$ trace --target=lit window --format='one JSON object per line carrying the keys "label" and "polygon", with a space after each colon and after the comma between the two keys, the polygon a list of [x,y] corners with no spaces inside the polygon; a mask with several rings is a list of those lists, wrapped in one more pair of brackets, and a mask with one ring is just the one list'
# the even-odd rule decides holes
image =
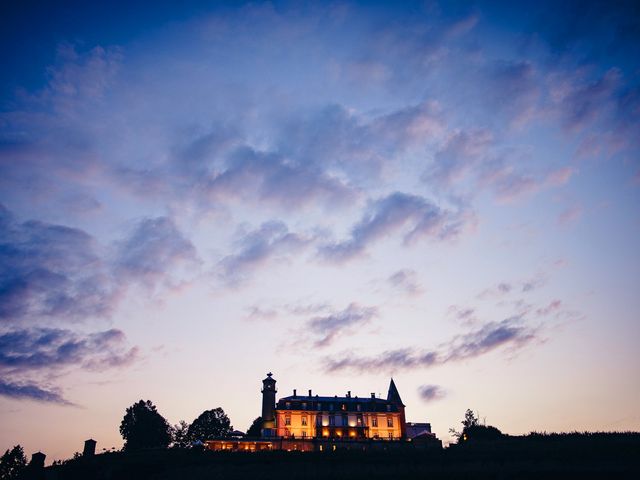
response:
{"label": "lit window", "polygon": [[357,426],[361,427],[363,423],[362,417],[360,416],[358,416],[356,420],[357,422]]}
{"label": "lit window", "polygon": [[302,426],[307,426],[307,416],[302,416],[301,421]]}
{"label": "lit window", "polygon": [[342,410],[345,411],[346,411],[346,404],[342,404],[341,407]]}
{"label": "lit window", "polygon": [[287,415],[286,417],[285,415],[285,425],[291,425],[291,416]]}
{"label": "lit window", "polygon": [[377,427],[378,425],[377,416],[373,416],[372,419],[372,425],[373,427]]}
{"label": "lit window", "polygon": [[393,433],[391,432],[389,432],[388,435],[389,440],[393,440]]}
{"label": "lit window", "polygon": [[393,428],[393,418],[389,416],[388,418],[387,416],[387,426],[391,428],[392,426]]}

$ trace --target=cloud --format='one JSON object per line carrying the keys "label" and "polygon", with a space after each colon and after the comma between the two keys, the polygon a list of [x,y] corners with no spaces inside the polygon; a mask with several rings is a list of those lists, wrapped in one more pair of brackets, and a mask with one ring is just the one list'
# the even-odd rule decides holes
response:
{"label": "cloud", "polygon": [[408,269],[402,269],[394,273],[388,277],[387,282],[392,286],[410,295],[419,295],[423,290],[417,279],[417,274],[414,270]]}
{"label": "cloud", "polygon": [[446,396],[446,392],[440,386],[436,385],[423,385],[418,388],[418,393],[420,397],[423,401],[427,403],[439,400]]}
{"label": "cloud", "polygon": [[300,207],[314,202],[321,201],[333,206],[342,204],[354,198],[354,190],[341,180],[328,174],[301,161],[297,162],[273,152],[261,152],[246,146],[236,150],[230,157],[226,169],[212,175],[207,181],[204,188],[207,195],[214,200],[236,198],[270,202],[286,208],[293,206]]}
{"label": "cloud", "polygon": [[558,299],[554,299],[556,300],[551,301],[547,306],[536,309],[536,314],[539,316],[547,316],[554,312],[558,312],[562,305],[562,301]]}
{"label": "cloud", "polygon": [[41,369],[58,369],[68,366],[76,366],[92,369],[116,367],[128,365],[136,360],[138,349],[134,347],[126,348],[126,338],[123,332],[117,329],[113,329],[83,335],[66,329],[42,328],[28,329],[11,330],[0,334],[0,369],[9,374],[29,372]]}
{"label": "cloud", "polygon": [[392,371],[422,369],[470,359],[479,357],[500,348],[507,349],[511,352],[515,352],[536,341],[540,340],[537,330],[523,324],[521,316],[514,316],[498,322],[490,322],[471,332],[454,337],[448,342],[433,350],[426,350],[418,348],[408,348],[386,351],[376,356],[368,357],[361,357],[350,355],[337,359],[327,359],[325,368],[329,372],[348,370],[359,372],[375,370]]}
{"label": "cloud", "polygon": [[352,302],[347,308],[341,311],[325,316],[314,317],[307,322],[307,325],[312,332],[321,337],[313,344],[317,347],[326,347],[335,341],[338,336],[350,330],[354,327],[358,327],[368,323],[379,314],[376,307],[364,307]]}
{"label": "cloud", "polygon": [[32,380],[52,373],[61,376],[76,368],[97,371],[128,366],[139,359],[139,347],[129,347],[124,333],[117,329],[112,329],[85,334],[78,333],[67,329],[51,328],[8,329],[0,334],[0,373],[4,379],[0,383],[0,396],[19,399],[23,398],[65,405],[73,405],[56,390],[45,389]]}
{"label": "cloud", "polygon": [[264,222],[259,228],[248,232],[240,232],[240,238],[237,243],[238,252],[224,258],[218,263],[221,277],[230,283],[234,284],[246,279],[248,274],[274,257],[280,257],[285,258],[307,246],[313,240],[289,231],[287,226],[283,222],[277,221]]}
{"label": "cloud", "polygon": [[423,176],[424,180],[435,183],[437,185],[445,187],[451,186],[455,182],[459,181],[484,159],[488,154],[493,143],[493,134],[486,128],[466,131],[462,130],[452,133],[445,143],[435,154],[433,164]]}
{"label": "cloud", "polygon": [[64,399],[60,393],[45,389],[33,383],[29,384],[8,382],[4,380],[0,380],[0,396],[21,400],[25,399],[68,406],[73,406],[74,404]]}
{"label": "cloud", "polygon": [[195,247],[179,230],[171,218],[166,217],[144,218],[137,223],[130,235],[116,244],[115,272],[120,279],[125,282],[132,282],[137,281],[152,287],[162,281],[168,282],[173,274],[181,268],[186,271],[195,269],[199,263],[199,259]]}
{"label": "cloud", "polygon": [[404,244],[411,244],[423,238],[430,238],[438,240],[449,240],[460,235],[469,220],[460,212],[456,213],[441,209],[424,198],[420,196],[400,192],[396,192],[371,203],[360,221],[352,227],[350,238],[341,242],[320,246],[319,255],[329,261],[338,263],[347,261],[363,253],[369,244],[386,236],[400,231],[404,232],[403,236]]}
{"label": "cloud", "polygon": [[476,310],[473,308],[462,308],[455,305],[451,305],[448,309],[448,315],[452,316],[455,320],[459,322],[463,325],[469,326],[477,323]]}
{"label": "cloud", "polygon": [[99,248],[92,236],[82,230],[33,220],[19,223],[4,206],[0,205],[0,317],[5,322],[16,323],[35,318],[51,318],[84,319],[88,317],[104,317],[111,313],[117,298],[117,289],[113,282],[108,267],[99,256]]}

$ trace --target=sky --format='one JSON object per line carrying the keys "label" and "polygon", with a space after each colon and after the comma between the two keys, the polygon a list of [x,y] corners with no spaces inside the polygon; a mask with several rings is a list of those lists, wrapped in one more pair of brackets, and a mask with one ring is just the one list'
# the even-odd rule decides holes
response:
{"label": "sky", "polygon": [[68,458],[89,438],[97,439],[98,450],[122,447],[118,427],[128,405],[149,398],[171,424],[193,420],[204,410],[222,406],[236,429],[245,430],[261,412],[260,381],[272,371],[281,397],[310,389],[321,395],[384,395],[393,376],[411,422],[428,422],[446,444],[468,408],[507,434],[525,434],[531,431],[640,430],[640,372],[640,255],[640,8],[635,1],[591,2],[162,2],[23,2],[4,3],[0,19],[0,367],[0,451],[20,443],[28,454],[42,450],[49,460]]}

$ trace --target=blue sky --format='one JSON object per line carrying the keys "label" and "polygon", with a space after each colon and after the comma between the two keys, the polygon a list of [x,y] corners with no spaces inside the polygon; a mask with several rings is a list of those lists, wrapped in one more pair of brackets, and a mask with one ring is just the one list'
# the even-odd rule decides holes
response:
{"label": "blue sky", "polygon": [[152,10],[143,3],[42,5],[21,1],[2,14],[0,93],[0,412],[3,422],[0,449],[19,443],[59,459],[72,454],[85,438],[95,437],[104,448],[122,444],[116,428],[127,406],[141,398],[151,398],[170,422],[190,421],[205,409],[223,406],[236,428],[245,429],[259,413],[259,380],[273,370],[282,395],[294,388],[328,394],[383,392],[393,374],[412,421],[430,421],[443,440],[469,407],[506,432],[639,428],[640,362],[637,352],[640,266],[637,253],[640,185],[640,15],[634,2],[537,2],[516,7],[506,2],[239,3],[161,2]]}

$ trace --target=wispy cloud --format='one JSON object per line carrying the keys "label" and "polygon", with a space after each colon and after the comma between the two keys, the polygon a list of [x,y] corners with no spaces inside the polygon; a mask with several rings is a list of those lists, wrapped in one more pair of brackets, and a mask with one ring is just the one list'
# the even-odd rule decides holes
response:
{"label": "wispy cloud", "polygon": [[379,314],[376,307],[364,307],[352,302],[346,309],[324,316],[314,317],[307,322],[307,325],[312,332],[320,337],[314,344],[317,347],[325,347],[331,344],[341,335],[352,330],[355,327],[360,327],[368,323]]}
{"label": "wispy cloud", "polygon": [[424,291],[418,280],[417,272],[411,269],[402,269],[394,273],[388,277],[387,281],[391,286],[408,294],[409,295],[418,295]]}
{"label": "wispy cloud", "polygon": [[425,350],[418,348],[407,348],[382,352],[378,355],[370,357],[361,357],[350,355],[338,359],[332,358],[327,359],[326,368],[328,372],[347,370],[361,372],[375,370],[395,371],[428,368],[478,357],[500,348],[515,352],[530,344],[541,340],[538,330],[525,325],[521,317],[513,317],[497,322],[490,322],[471,332],[456,336],[444,345],[432,350]]}
{"label": "wispy cloud", "polygon": [[468,218],[461,212],[452,212],[440,208],[423,197],[400,192],[396,192],[371,203],[360,221],[353,226],[349,239],[320,247],[319,252],[322,258],[332,262],[344,262],[364,253],[368,245],[388,235],[399,232],[403,237],[404,244],[411,244],[423,238],[430,238],[441,241],[453,239],[462,233],[468,222]]}
{"label": "wispy cloud", "polygon": [[139,347],[129,347],[124,332],[114,329],[87,334],[77,333],[67,329],[41,328],[7,330],[0,334],[0,369],[3,379],[0,383],[0,395],[12,398],[25,398],[64,405],[71,405],[58,390],[44,388],[33,381],[34,377],[38,378],[54,372],[58,377],[76,368],[98,371],[129,366],[139,359]]}
{"label": "wispy cloud", "polygon": [[246,279],[253,270],[275,257],[287,258],[291,254],[299,251],[314,240],[289,231],[288,227],[282,221],[270,221],[263,223],[259,228],[246,232],[241,230],[237,244],[237,252],[222,259],[218,265],[221,277],[229,283],[234,285]]}
{"label": "wispy cloud", "polygon": [[73,406],[74,404],[68,401],[58,392],[46,389],[38,385],[31,383],[16,383],[8,382],[4,380],[0,380],[0,396],[21,400],[25,399],[39,401],[47,403],[52,403],[65,406]]}

